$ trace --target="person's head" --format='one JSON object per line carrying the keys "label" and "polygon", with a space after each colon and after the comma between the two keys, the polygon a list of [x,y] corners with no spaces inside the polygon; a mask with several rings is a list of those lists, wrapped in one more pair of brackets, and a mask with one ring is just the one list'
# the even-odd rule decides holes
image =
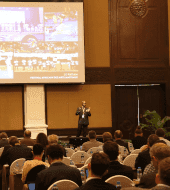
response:
{"label": "person's head", "polygon": [[0,139],[4,138],[8,138],[8,134],[7,136],[6,132],[2,132],[1,134],[0,132]]}
{"label": "person's head", "polygon": [[54,134],[50,135],[48,137],[48,142],[49,144],[58,143],[58,136]]}
{"label": "person's head", "polygon": [[31,131],[27,130],[25,130],[24,133],[24,137],[29,138],[31,137]]}
{"label": "person's head", "polygon": [[170,146],[167,145],[163,143],[155,143],[150,149],[150,154],[151,160],[155,169],[158,169],[159,162],[165,158],[170,157]]}
{"label": "person's head", "polygon": [[12,136],[8,139],[10,140],[8,141],[10,145],[14,147],[16,143],[17,145],[19,142],[18,138],[16,136]]}
{"label": "person's head", "polygon": [[84,101],[82,101],[82,106],[85,107],[86,107],[86,102]]}
{"label": "person's head", "polygon": [[121,139],[123,136],[122,132],[120,130],[116,130],[114,134],[115,139]]}
{"label": "person's head", "polygon": [[107,155],[104,153],[94,153],[92,156],[91,163],[88,164],[89,176],[90,177],[101,177],[107,174],[108,170],[107,170],[109,166],[110,162],[110,160],[108,156],[109,155]]}
{"label": "person's head", "polygon": [[160,163],[158,167],[158,174],[156,176],[156,183],[159,184],[157,183],[164,184],[170,186],[170,157],[167,157],[160,161]]}
{"label": "person's head", "polygon": [[48,162],[51,164],[54,160],[58,160],[61,161],[63,159],[64,151],[63,147],[61,145],[57,144],[53,144],[51,145],[50,145],[47,147],[46,154],[48,158]]}
{"label": "person's head", "polygon": [[102,136],[103,140],[103,144],[104,143],[109,140],[113,140],[112,134],[109,132],[104,132]]}
{"label": "person's head", "polygon": [[90,132],[89,130],[88,137],[89,135],[89,140],[92,139],[96,139],[96,132],[92,130]]}
{"label": "person's head", "polygon": [[164,137],[165,135],[165,131],[161,128],[160,128],[156,130],[155,134],[159,137]]}
{"label": "person's head", "polygon": [[135,131],[135,137],[140,136],[142,137],[143,135],[143,133],[141,129],[139,128],[138,127]]}
{"label": "person's head", "polygon": [[34,157],[37,156],[42,158],[44,151],[43,146],[41,144],[37,143],[35,145],[34,143],[33,149],[33,153]]}
{"label": "person's head", "polygon": [[117,160],[117,158],[119,154],[119,148],[117,143],[115,142],[110,141],[106,141],[103,146],[103,150],[105,154],[106,153],[109,157],[110,160],[112,161]]}
{"label": "person's head", "polygon": [[153,134],[149,136],[147,140],[148,147],[151,148],[154,143],[159,140],[159,137],[155,134]]}
{"label": "person's head", "polygon": [[48,145],[48,142],[46,134],[42,133],[39,133],[37,136],[36,141],[36,143],[40,143],[44,148]]}

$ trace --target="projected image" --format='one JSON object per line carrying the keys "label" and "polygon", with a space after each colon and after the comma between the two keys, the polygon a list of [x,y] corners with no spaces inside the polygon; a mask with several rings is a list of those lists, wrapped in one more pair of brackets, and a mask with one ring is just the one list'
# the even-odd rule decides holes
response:
{"label": "projected image", "polygon": [[78,41],[78,30],[77,23],[78,25],[77,12],[72,12],[69,14],[65,12],[57,13],[45,13],[44,19],[45,23],[45,40],[48,41]]}

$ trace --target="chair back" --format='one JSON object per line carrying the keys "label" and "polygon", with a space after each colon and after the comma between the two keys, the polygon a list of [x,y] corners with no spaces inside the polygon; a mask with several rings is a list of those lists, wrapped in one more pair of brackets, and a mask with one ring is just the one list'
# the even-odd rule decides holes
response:
{"label": "chair back", "polygon": [[91,163],[91,161],[92,157],[89,157],[86,161],[84,165]]}
{"label": "chair back", "polygon": [[10,167],[10,175],[21,174],[22,174],[23,167],[24,163],[26,160],[25,158],[22,158],[18,159],[14,161],[13,162]]}
{"label": "chair back", "polygon": [[35,183],[36,178],[38,173],[43,170],[47,168],[46,167],[45,165],[39,165],[34,167],[28,172],[25,182],[26,184],[33,183]]}
{"label": "chair back", "polygon": [[32,149],[33,151],[33,146],[27,146],[27,147]]}
{"label": "chair back", "polygon": [[1,147],[0,150],[0,156],[1,156],[4,149],[4,147]]}
{"label": "chair back", "polygon": [[67,165],[70,165],[70,158],[66,157],[63,157],[63,158],[62,162]]}
{"label": "chair back", "polygon": [[75,152],[73,149],[69,148],[65,148],[67,157],[71,157]]}
{"label": "chair back", "polygon": [[15,175],[10,175],[9,178],[9,189],[12,190],[23,190],[23,185],[24,185],[21,179],[22,175],[23,174],[17,174]]}
{"label": "chair back", "polygon": [[124,158],[123,165],[129,166],[133,168],[135,168],[135,161],[138,156],[138,154],[132,154],[128,155],[125,159]]}
{"label": "chair back", "polygon": [[116,186],[118,180],[119,181],[120,181],[122,188],[127,187],[131,187],[135,186],[135,183],[129,178],[125,176],[121,175],[116,175],[114,176],[113,176],[107,179],[105,182],[112,184]]}
{"label": "chair back", "polygon": [[[91,156],[84,151],[77,151],[79,152],[75,152],[71,157],[71,160],[73,160],[75,164],[78,163],[85,163],[85,161]],[[82,160],[82,156],[84,156],[83,162]]]}
{"label": "chair back", "polygon": [[52,190],[55,184],[57,186],[59,190],[68,190],[68,186],[69,188],[69,190],[73,190],[79,187],[76,183],[70,180],[60,180],[56,182],[51,185],[47,190]]}
{"label": "chair back", "polygon": [[126,147],[118,145],[119,146],[119,150],[122,157],[126,157],[129,153]]}
{"label": "chair back", "polygon": [[139,154],[141,151],[141,149],[136,149],[132,151],[131,154]]}
{"label": "chair back", "polygon": [[141,149],[147,145],[144,145],[139,148]]}
{"label": "chair back", "polygon": [[94,147],[90,148],[87,152],[91,157],[93,155],[91,154],[98,152],[103,151],[103,149],[99,147]]}

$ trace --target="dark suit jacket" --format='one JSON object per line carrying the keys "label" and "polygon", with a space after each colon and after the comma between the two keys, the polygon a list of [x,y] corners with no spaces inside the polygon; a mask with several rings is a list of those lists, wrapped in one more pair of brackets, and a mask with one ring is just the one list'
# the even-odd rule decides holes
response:
{"label": "dark suit jacket", "polygon": [[12,147],[10,145],[6,145],[4,148],[4,149],[0,158],[0,169],[2,169],[3,165],[6,164],[7,164],[7,158],[6,160],[7,155],[6,157],[7,151],[8,149]]}
{"label": "dark suit jacket", "polygon": [[138,136],[134,138],[133,137],[132,142],[134,149],[140,149],[142,146],[147,144],[147,141],[144,137]]}
{"label": "dark suit jacket", "polygon": [[61,162],[56,162],[52,164],[50,164],[52,165],[48,168],[38,173],[37,176],[35,186],[35,190],[47,190],[50,186],[51,185],[55,182],[59,180],[66,179],[74,181],[77,185],[81,186],[82,184],[82,182],[80,172],[77,168],[74,168],[65,164]]}
{"label": "dark suit jacket", "polygon": [[170,190],[170,185],[169,187],[165,186],[161,185],[163,186],[159,185],[161,186],[156,186],[151,189],[152,190]]}
{"label": "dark suit jacket", "polygon": [[123,165],[121,164],[117,161],[112,161],[111,160],[110,165],[108,169],[108,173],[104,176],[103,176],[102,180],[104,180],[104,181],[109,178],[116,175],[123,175],[129,177],[132,181],[133,179],[133,171],[131,167],[129,166]]}
{"label": "dark suit jacket", "polygon": [[25,138],[21,140],[20,139],[20,144],[24,144],[28,146],[34,146],[35,142],[35,140],[29,138]]}
{"label": "dark suit jacket", "polygon": [[100,179],[90,179],[90,180],[86,182],[80,187],[75,189],[76,190],[116,190],[116,187],[113,185],[105,182]]}
{"label": "dark suit jacket", "polygon": [[143,174],[144,169],[151,161],[150,154],[149,153],[149,149],[147,149],[144,151],[139,153],[138,157],[136,159],[135,164],[135,168],[138,169],[138,167],[141,167],[142,171]]}
{"label": "dark suit jacket", "polygon": [[27,147],[24,145],[16,145],[16,146],[9,148],[6,153],[4,159],[6,159],[8,165],[10,166],[12,162],[16,160],[17,159],[22,158],[26,158],[24,159],[29,160],[33,159],[32,149]]}
{"label": "dark suit jacket", "polygon": [[156,186],[155,178],[156,178],[157,171],[153,172],[152,172],[142,176],[140,182],[137,186],[143,188],[148,188],[148,189],[152,188]]}
{"label": "dark suit jacket", "polygon": [[91,116],[91,113],[90,112],[86,112],[86,110],[89,108],[85,108],[84,118],[82,118],[83,112],[82,106],[80,111],[79,108],[77,108],[76,115],[79,115],[79,119],[78,124],[90,125],[89,124],[88,116]]}
{"label": "dark suit jacket", "polygon": [[3,147],[7,146],[5,145],[9,145],[9,144],[7,139],[1,139],[0,142],[0,148]]}
{"label": "dark suit jacket", "polygon": [[129,150],[128,143],[123,141],[124,140],[116,140],[115,142],[121,146],[122,146],[126,147],[129,152]]}

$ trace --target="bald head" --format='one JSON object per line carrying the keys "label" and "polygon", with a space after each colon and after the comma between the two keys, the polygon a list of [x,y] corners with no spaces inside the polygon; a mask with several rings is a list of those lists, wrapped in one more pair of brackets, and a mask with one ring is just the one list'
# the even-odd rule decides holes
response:
{"label": "bald head", "polygon": [[84,101],[82,101],[82,106],[86,107],[84,106],[86,106],[86,102]]}
{"label": "bald head", "polygon": [[27,130],[25,130],[24,135],[25,137],[30,138],[31,136],[31,131]]}

